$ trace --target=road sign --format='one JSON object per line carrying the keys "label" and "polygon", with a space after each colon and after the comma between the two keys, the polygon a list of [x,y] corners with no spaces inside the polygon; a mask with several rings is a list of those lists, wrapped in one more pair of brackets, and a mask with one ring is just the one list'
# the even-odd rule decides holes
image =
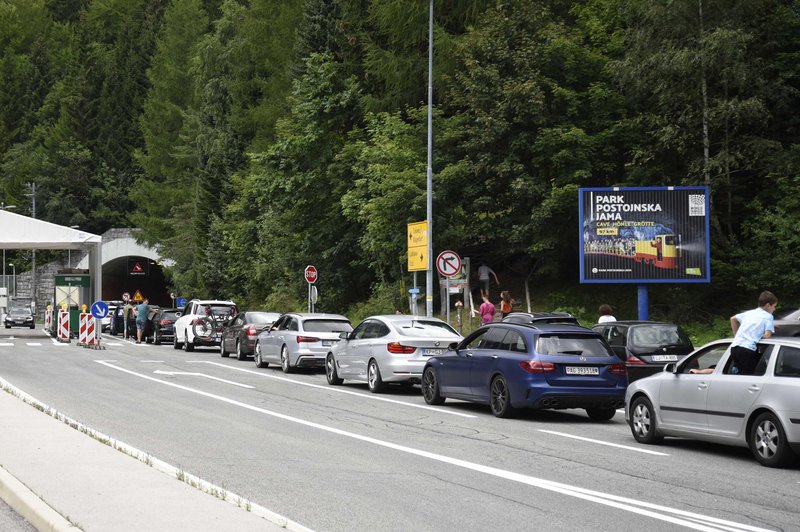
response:
{"label": "road sign", "polygon": [[453,251],[447,250],[442,252],[437,256],[436,265],[437,269],[442,276],[451,277],[461,273],[461,259],[459,255]]}
{"label": "road sign", "polygon": [[420,289],[418,288],[412,288],[407,291],[411,294],[418,294],[420,293]]}
{"label": "road sign", "polygon": [[130,300],[130,293],[128,292],[124,292],[122,295],[122,300],[128,302],[126,301]]}
{"label": "road sign", "polygon": [[108,305],[102,301],[97,301],[92,304],[91,309],[91,313],[93,317],[100,319],[104,318],[108,315],[109,309]]}
{"label": "road sign", "polygon": [[415,222],[407,224],[408,250],[408,271],[424,271],[428,269],[428,224],[426,220],[422,222]]}
{"label": "road sign", "polygon": [[142,302],[144,298],[140,290],[136,290],[132,299],[132,301],[137,302]]}
{"label": "road sign", "polygon": [[318,272],[315,266],[309,264],[305,269],[304,273],[305,279],[310,285],[316,282],[318,278]]}
{"label": "road sign", "polygon": [[175,299],[175,304],[178,308],[182,308],[186,306],[186,298],[180,297],[179,297]]}

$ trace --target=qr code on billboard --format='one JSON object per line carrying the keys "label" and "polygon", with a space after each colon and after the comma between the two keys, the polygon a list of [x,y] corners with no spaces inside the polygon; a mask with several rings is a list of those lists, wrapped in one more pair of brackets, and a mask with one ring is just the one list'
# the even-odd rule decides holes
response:
{"label": "qr code on billboard", "polygon": [[705,194],[689,194],[689,216],[705,216]]}

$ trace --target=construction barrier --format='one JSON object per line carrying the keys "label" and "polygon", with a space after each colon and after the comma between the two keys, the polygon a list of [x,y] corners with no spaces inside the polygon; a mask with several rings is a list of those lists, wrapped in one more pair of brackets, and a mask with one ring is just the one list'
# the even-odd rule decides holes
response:
{"label": "construction barrier", "polygon": [[44,328],[47,333],[52,336],[53,334],[53,310],[45,310],[45,317]]}
{"label": "construction barrier", "polygon": [[70,343],[70,328],[69,311],[65,310],[59,310],[58,319],[57,340],[63,342]]}

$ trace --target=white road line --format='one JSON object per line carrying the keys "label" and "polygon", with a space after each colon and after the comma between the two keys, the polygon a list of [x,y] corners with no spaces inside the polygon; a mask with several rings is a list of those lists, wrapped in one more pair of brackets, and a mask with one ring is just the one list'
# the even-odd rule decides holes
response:
{"label": "white road line", "polygon": [[203,363],[217,366],[232,370],[244,372],[272,379],[308,387],[316,388],[331,392],[347,394],[362,397],[362,398],[375,400],[428,410],[446,414],[469,418],[476,418],[477,416],[465,414],[444,409],[423,405],[410,403],[369,394],[360,393],[341,389],[328,385],[324,386],[272,375],[265,373],[208,361],[186,361],[189,363]]}
{"label": "white road line", "polygon": [[1,343],[0,342],[0,346],[7,346],[12,347],[16,344],[13,343],[5,342]]}
{"label": "white road line", "polygon": [[165,361],[161,360],[142,360],[139,362],[146,363],[162,363]]}
{"label": "white road line", "polygon": [[25,344],[28,346],[39,347],[43,345],[40,343],[29,343]]}
{"label": "white road line", "polygon": [[175,376],[177,375],[181,375],[199,377],[203,377],[208,379],[217,381],[245,388],[252,389],[255,387],[248,385],[208,375],[202,373],[188,372],[177,372],[158,370],[153,371],[155,374]]}
{"label": "white road line", "polygon": [[669,456],[669,454],[645,449],[607,442],[573,435],[549,430],[539,429],[540,432],[556,435],[592,443],[625,449],[643,453],[661,456]]}
{"label": "white road line", "polygon": [[196,389],[161,380],[120,367],[103,360],[94,360],[98,363],[110,368],[161,384],[193,393],[290,422],[405,453],[441,462],[515,482],[577,498],[697,530],[708,532],[719,532],[719,530],[759,532],[772,532],[767,529],[738,523],[678,509],[560,483],[479,464],[377,439],[275,412]]}
{"label": "white road line", "polygon": [[118,346],[122,346],[123,344],[115,342],[109,342],[104,345],[110,346],[114,346],[116,347]]}

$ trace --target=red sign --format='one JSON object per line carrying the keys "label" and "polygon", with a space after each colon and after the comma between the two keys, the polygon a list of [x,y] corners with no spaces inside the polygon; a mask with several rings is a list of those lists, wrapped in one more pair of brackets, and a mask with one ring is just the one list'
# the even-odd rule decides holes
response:
{"label": "red sign", "polygon": [[437,258],[436,263],[437,269],[443,276],[450,277],[457,275],[461,270],[461,258],[455,251],[447,250],[440,253]]}
{"label": "red sign", "polygon": [[318,272],[315,266],[311,265],[306,267],[304,272],[305,276],[305,280],[310,284],[312,284],[316,282],[318,278]]}

